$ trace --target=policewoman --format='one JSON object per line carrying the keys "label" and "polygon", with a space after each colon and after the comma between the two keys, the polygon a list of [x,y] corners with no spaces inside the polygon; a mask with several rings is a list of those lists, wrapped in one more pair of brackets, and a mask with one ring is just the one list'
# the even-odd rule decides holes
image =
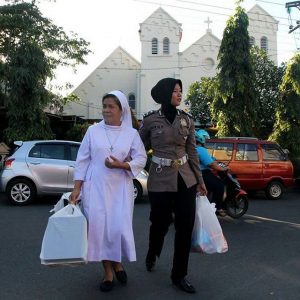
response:
{"label": "policewoman", "polygon": [[200,169],[196,149],[193,120],[189,114],[177,108],[182,100],[182,80],[171,78],[163,78],[151,90],[152,99],[162,105],[158,111],[152,111],[145,115],[140,130],[140,134],[146,148],[153,150],[152,160],[149,172],[148,185],[148,193],[151,206],[150,219],[149,247],[146,259],[146,267],[148,271],[152,271],[162,250],[165,236],[174,216],[175,234],[173,265],[171,272],[171,280],[175,286],[188,293],[195,293],[195,289],[186,278],[191,244],[191,238],[195,214],[195,204],[196,192],[203,194],[207,193]]}

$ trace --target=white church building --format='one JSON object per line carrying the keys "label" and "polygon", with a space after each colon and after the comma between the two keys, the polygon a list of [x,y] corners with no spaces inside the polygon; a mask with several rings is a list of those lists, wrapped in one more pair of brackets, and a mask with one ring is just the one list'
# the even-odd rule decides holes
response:
{"label": "white church building", "polygon": [[[78,103],[74,102],[67,104],[64,108],[64,116],[73,115],[89,120],[98,120],[102,118],[101,111],[101,100],[104,94],[112,90],[121,90],[129,100],[129,104],[134,111],[138,119],[142,119],[143,114],[159,107],[153,100],[150,93],[152,87],[162,78],[169,77],[181,79],[183,84],[184,94],[186,94],[190,85],[202,77],[211,77],[215,75],[218,63],[217,58],[221,40],[216,37],[209,28],[209,19],[207,20],[208,26],[206,33],[186,49],[182,51],[180,45],[182,34],[182,24],[179,23],[161,7],[155,11],[140,25],[139,34],[141,45],[141,61],[139,62],[120,46],[112,52],[73,92],[82,100]],[[263,49],[267,52],[270,59],[277,65],[277,41],[278,21],[257,4],[247,12],[249,19],[249,25],[248,30],[250,38],[250,43]],[[182,102],[182,108],[187,109]]]}

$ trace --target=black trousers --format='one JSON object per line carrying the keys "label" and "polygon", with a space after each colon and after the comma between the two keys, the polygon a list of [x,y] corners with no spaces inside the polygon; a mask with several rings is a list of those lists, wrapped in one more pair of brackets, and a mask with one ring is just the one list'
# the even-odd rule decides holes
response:
{"label": "black trousers", "polygon": [[202,169],[202,174],[204,182],[209,193],[212,193],[211,203],[212,202],[216,203],[216,208],[218,209],[222,209],[223,207],[224,186],[223,182],[220,178],[213,174],[211,170],[207,169],[203,170]]}
{"label": "black trousers", "polygon": [[150,219],[151,222],[149,238],[149,249],[148,254],[159,257],[163,248],[164,238],[173,219],[172,213],[174,213],[175,236],[174,247],[173,265],[171,277],[174,281],[182,278],[187,275],[188,263],[191,244],[191,238],[195,216],[196,185],[190,188],[187,188],[181,176],[178,174],[178,192],[149,192],[149,198],[151,206]]}

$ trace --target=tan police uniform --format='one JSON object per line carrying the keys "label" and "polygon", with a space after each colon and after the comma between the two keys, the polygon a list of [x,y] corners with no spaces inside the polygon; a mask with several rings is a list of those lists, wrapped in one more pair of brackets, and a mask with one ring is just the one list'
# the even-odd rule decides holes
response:
{"label": "tan police uniform", "polygon": [[177,192],[178,171],[188,188],[198,183],[203,183],[202,174],[200,170],[198,156],[196,150],[195,136],[194,132],[195,128],[191,115],[181,110],[177,109],[177,113],[172,125],[167,119],[160,110],[150,112],[144,115],[143,122],[140,129],[140,135],[147,149],[153,149],[153,156],[150,168],[148,182],[148,190],[152,192]]}

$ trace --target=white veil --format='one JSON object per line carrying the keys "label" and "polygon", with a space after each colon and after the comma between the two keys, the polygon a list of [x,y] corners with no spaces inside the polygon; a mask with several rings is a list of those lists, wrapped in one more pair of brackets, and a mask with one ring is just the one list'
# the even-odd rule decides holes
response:
{"label": "white veil", "polygon": [[116,96],[120,102],[122,109],[122,127],[131,127],[132,129],[132,122],[131,111],[129,106],[128,101],[125,95],[125,94],[118,90],[115,90],[108,93]]}

